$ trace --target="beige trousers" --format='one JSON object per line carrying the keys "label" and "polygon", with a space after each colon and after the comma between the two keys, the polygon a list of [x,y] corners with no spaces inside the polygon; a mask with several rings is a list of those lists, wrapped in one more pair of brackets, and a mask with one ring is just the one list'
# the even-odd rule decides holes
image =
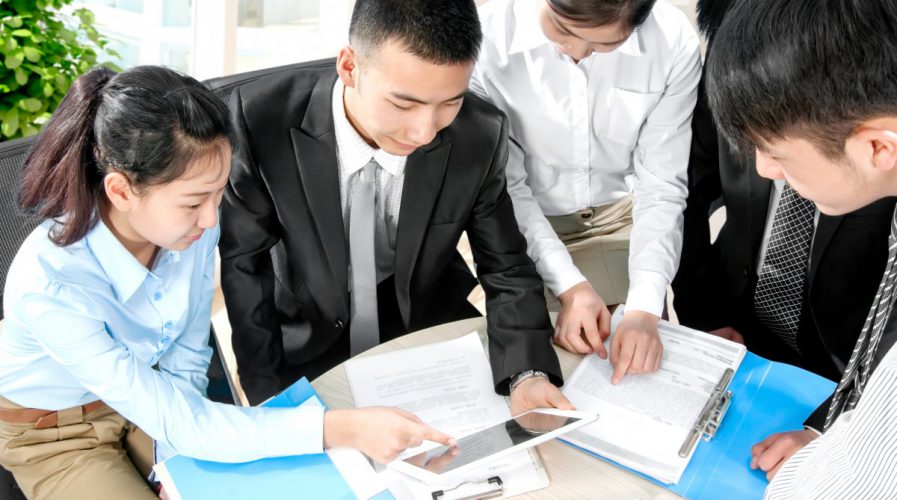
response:
{"label": "beige trousers", "polygon": [[[158,499],[145,480],[153,464],[153,443],[150,437],[109,407],[105,407],[82,416],[81,406],[58,411],[58,426],[44,429],[35,429],[35,423],[10,423],[0,421],[0,464],[13,474],[20,488],[29,499],[103,500],[108,499]],[[18,409],[22,407],[0,396],[0,408]]]}
{"label": "beige trousers", "polygon": [[[568,215],[547,217],[560,240],[565,243],[574,263],[603,299],[608,306],[625,302],[629,286],[628,268],[630,235],[633,223],[631,197],[627,196],[616,202],[576,212]],[[551,292],[545,291],[550,310],[560,310],[560,304]]]}

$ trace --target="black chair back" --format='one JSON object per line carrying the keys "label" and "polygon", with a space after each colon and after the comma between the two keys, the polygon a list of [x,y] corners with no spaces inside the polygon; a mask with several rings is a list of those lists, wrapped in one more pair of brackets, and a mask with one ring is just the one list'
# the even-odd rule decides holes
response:
{"label": "black chair back", "polygon": [[[21,176],[22,167],[36,137],[30,137],[6,142],[0,142],[0,235],[0,298],[2,303],[4,285],[12,261],[21,245],[34,228],[39,224],[39,220],[27,216],[18,208],[18,192]],[[0,320],[4,315],[0,310]]]}

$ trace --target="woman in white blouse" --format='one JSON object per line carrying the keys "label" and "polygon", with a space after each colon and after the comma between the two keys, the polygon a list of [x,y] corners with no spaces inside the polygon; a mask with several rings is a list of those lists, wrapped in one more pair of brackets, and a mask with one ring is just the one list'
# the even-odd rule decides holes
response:
{"label": "woman in white blouse", "polygon": [[527,240],[529,254],[551,293],[561,304],[554,340],[570,352],[606,354],[602,341],[611,333],[607,305],[626,303],[625,314],[610,347],[616,383],[627,373],[651,372],[659,367],[663,351],[656,327],[664,310],[666,291],[676,272],[681,247],[692,117],[701,67],[698,37],[683,13],[663,0],[641,0],[490,0],[480,9],[485,38],[470,87],[509,115],[511,143],[507,167],[508,187],[520,228]]}

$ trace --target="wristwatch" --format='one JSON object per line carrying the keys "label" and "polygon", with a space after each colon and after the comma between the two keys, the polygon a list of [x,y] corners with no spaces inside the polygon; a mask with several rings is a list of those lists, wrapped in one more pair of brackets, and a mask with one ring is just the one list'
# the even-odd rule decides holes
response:
{"label": "wristwatch", "polygon": [[542,371],[529,369],[531,370],[525,370],[511,377],[509,388],[509,394],[514,391],[517,386],[525,380],[535,377],[541,377],[547,380],[549,379],[548,375]]}

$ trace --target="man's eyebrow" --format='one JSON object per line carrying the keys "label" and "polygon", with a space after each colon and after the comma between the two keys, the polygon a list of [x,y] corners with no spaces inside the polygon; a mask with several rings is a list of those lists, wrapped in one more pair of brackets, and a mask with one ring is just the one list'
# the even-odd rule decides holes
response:
{"label": "man's eyebrow", "polygon": [[[391,92],[391,94],[394,98],[406,101],[413,102],[426,105],[430,103],[416,97],[404,94],[397,92]],[[457,95],[448,99],[443,102],[447,102],[457,100],[463,98],[467,92],[467,89]]]}

